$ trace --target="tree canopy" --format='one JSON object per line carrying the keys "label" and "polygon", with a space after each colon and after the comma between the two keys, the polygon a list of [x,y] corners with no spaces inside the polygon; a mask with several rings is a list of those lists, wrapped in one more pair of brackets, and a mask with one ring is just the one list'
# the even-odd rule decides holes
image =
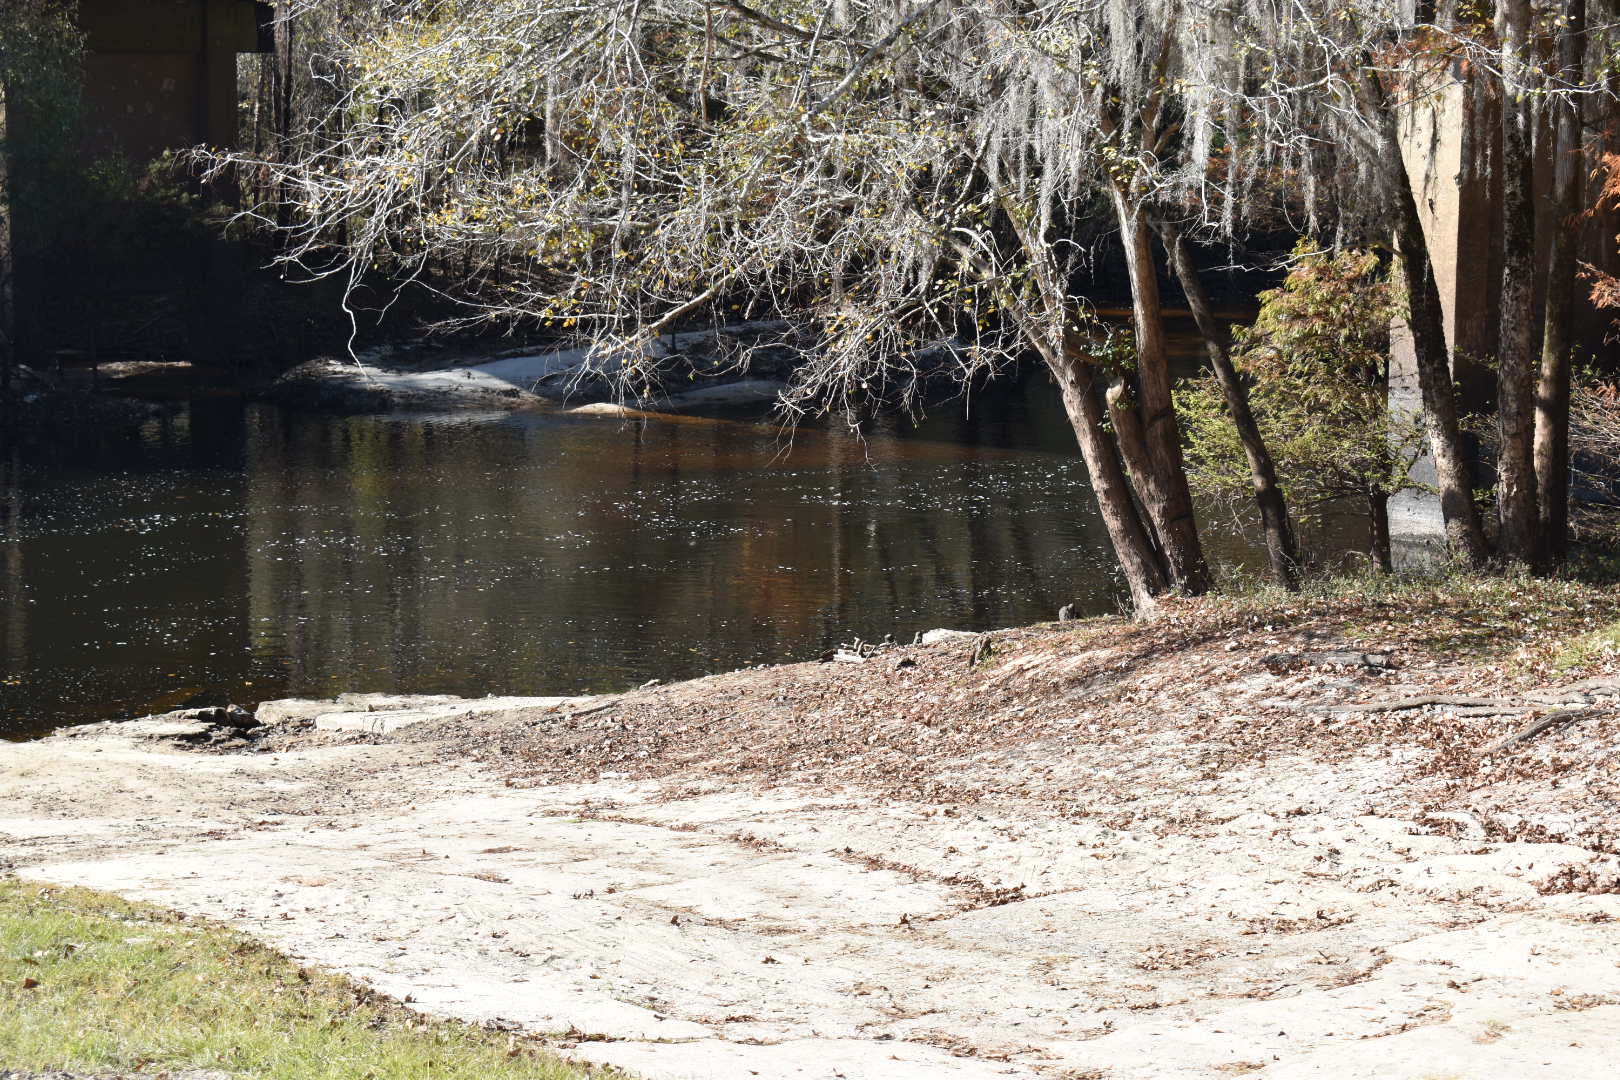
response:
{"label": "tree canopy", "polygon": [[[377,272],[454,296],[468,320],[539,329],[588,347],[595,370],[634,393],[657,378],[651,341],[689,320],[778,320],[801,358],[783,405],[793,416],[877,398],[913,405],[926,378],[972,379],[1037,354],[1058,382],[1131,592],[1143,610],[1164,590],[1207,587],[1165,354],[1160,270],[1169,269],[1194,307],[1216,371],[1231,375],[1226,331],[1211,314],[1193,247],[1256,229],[1310,231],[1344,244],[1397,243],[1429,438],[1453,550],[1471,562],[1486,557],[1434,277],[1403,151],[1402,118],[1454,85],[1504,100],[1505,169],[1520,183],[1526,112],[1608,92],[1578,55],[1528,44],[1599,38],[1580,1],[1432,13],[1395,0],[1179,0],[1007,3],[1000,0],[773,0],[752,5],[728,0],[404,1],[330,22],[330,106],[268,152],[215,158],[266,178],[251,214],[280,231],[282,261],[354,282]],[[1291,578],[1292,539],[1265,438],[1247,415],[1245,379],[1220,384],[1243,445],[1280,578]],[[1502,323],[1505,476],[1527,475],[1525,307],[1514,298]],[[1119,348],[1081,285],[1101,228],[1117,230],[1132,293],[1132,333]],[[1532,251],[1517,210],[1502,218],[1513,299]],[[1502,500],[1507,554],[1523,559],[1524,484],[1513,479]]]}

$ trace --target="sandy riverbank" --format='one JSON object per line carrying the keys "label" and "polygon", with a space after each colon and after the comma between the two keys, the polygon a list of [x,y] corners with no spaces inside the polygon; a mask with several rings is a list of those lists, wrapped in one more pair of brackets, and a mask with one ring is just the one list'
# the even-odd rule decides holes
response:
{"label": "sandy riverbank", "polygon": [[[1600,1076],[1620,1052],[1620,789],[1614,780],[1620,682],[1595,669],[1555,677],[1527,646],[1463,655],[1400,610],[1209,616],[1192,607],[1149,628],[1109,622],[964,636],[829,663],[758,669],[585,702],[436,703],[414,723],[310,726],[312,715],[366,715],[352,704],[283,708],[280,726],[198,743],[195,733],[111,726],[0,749],[0,849],[11,870],[30,878],[104,888],[236,924],[309,961],[351,973],[428,1011],[553,1031],[571,1054],[657,1077],[1492,1077]],[[1570,710],[1567,720],[1497,753],[1480,753],[1539,718]]]}

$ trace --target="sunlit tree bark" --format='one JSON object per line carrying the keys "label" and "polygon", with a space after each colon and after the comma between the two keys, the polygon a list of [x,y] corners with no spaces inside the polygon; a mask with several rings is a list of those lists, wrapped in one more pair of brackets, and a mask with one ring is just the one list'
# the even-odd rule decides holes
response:
{"label": "sunlit tree bark", "polygon": [[[1545,314],[1535,408],[1534,465],[1539,503],[1538,528],[1546,562],[1560,563],[1567,555],[1569,524],[1569,472],[1570,376],[1573,345],[1572,319],[1577,288],[1576,246],[1579,236],[1583,184],[1586,174],[1580,98],[1569,93],[1551,101],[1553,141],[1552,231],[1546,276]],[[1566,0],[1563,24],[1558,27],[1559,69],[1556,76],[1567,89],[1586,86],[1586,0]]]}
{"label": "sunlit tree bark", "polygon": [[[1209,580],[1182,460],[1180,437],[1173,406],[1156,262],[1153,255],[1151,226],[1142,207],[1132,204],[1130,193],[1117,187],[1110,193],[1119,226],[1131,288],[1136,363],[1135,398],[1126,405],[1127,394],[1110,399],[1123,439],[1129,430],[1132,444],[1140,443],[1132,474],[1163,551],[1171,582],[1180,590],[1196,594],[1208,590]],[[1129,407],[1138,413],[1129,427],[1123,426],[1118,415]]]}
{"label": "sunlit tree bark", "polygon": [[1498,364],[1497,482],[1498,542],[1500,554],[1509,560],[1527,564],[1537,561],[1538,521],[1536,482],[1532,449],[1534,429],[1538,326],[1534,322],[1535,254],[1534,154],[1535,116],[1531,91],[1530,0],[1497,0],[1496,27],[1500,42],[1502,105],[1502,221],[1503,255]]}

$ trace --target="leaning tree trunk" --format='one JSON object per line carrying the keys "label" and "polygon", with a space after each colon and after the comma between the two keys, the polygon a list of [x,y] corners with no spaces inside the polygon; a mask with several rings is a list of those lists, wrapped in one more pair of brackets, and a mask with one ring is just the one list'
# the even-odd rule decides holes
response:
{"label": "leaning tree trunk", "polygon": [[1397,118],[1398,107],[1373,72],[1372,57],[1361,57],[1364,73],[1357,83],[1357,105],[1372,135],[1365,149],[1379,175],[1384,196],[1392,202],[1394,238],[1402,254],[1401,267],[1408,304],[1407,324],[1410,331],[1426,429],[1434,463],[1448,549],[1453,559],[1473,569],[1484,565],[1489,553],[1472,495],[1472,477],[1461,436],[1440,298],[1411,182],[1404,160]]}
{"label": "leaning tree trunk", "polygon": [[1498,366],[1498,411],[1497,494],[1500,554],[1517,563],[1537,563],[1538,519],[1536,483],[1532,448],[1535,422],[1536,326],[1534,322],[1535,228],[1533,138],[1534,121],[1529,82],[1529,0],[1499,0],[1496,21],[1501,42],[1502,90],[1503,258]]}
{"label": "leaning tree trunk", "polygon": [[1115,446],[1105,429],[1104,412],[1093,369],[1080,344],[1066,337],[1059,345],[1026,326],[1026,336],[1040,354],[1059,385],[1062,401],[1079,444],[1099,510],[1132,598],[1135,613],[1139,619],[1149,616],[1169,587],[1166,575],[1140,514]]}
{"label": "leaning tree trunk", "polygon": [[1041,300],[1040,315],[1013,302],[1008,308],[1030,346],[1042,357],[1059,385],[1062,399],[1083,456],[1094,495],[1139,618],[1149,617],[1172,583],[1135,498],[1115,443],[1108,433],[1094,367],[1089,362],[1090,344],[1069,328],[1073,322],[1050,247],[1031,229],[1017,207],[1004,202],[1008,219],[1031,263]]}
{"label": "leaning tree trunk", "polygon": [[1103,396],[1107,406],[1108,421],[1112,426],[1119,455],[1128,474],[1136,483],[1139,495],[1143,483],[1137,478],[1151,478],[1154,467],[1149,455],[1139,407],[1131,384],[1124,376],[1116,372],[1109,372],[1106,378],[1106,388]]}
{"label": "leaning tree trunk", "polygon": [[1078,440],[1103,521],[1120,564],[1138,617],[1151,615],[1159,597],[1168,592],[1170,586],[1131,494],[1131,490],[1114,445],[1104,429],[1103,410],[1091,365],[1067,347],[1056,365],[1049,364],[1058,380],[1064,405]]}
{"label": "leaning tree trunk", "polygon": [[[1540,500],[1538,523],[1544,561],[1551,563],[1563,562],[1568,548],[1570,369],[1576,264],[1584,157],[1579,99],[1565,97],[1554,101],[1554,132],[1553,229],[1550,247],[1540,370],[1537,390],[1533,454],[1536,485]],[[1584,80],[1586,39],[1586,0],[1568,0],[1565,11],[1568,22],[1560,34],[1560,75],[1566,83],[1578,84]]]}
{"label": "leaning tree trunk", "polygon": [[1393,118],[1387,118],[1384,131],[1384,158],[1388,173],[1389,196],[1395,201],[1395,228],[1408,304],[1408,319],[1431,453],[1435,462],[1441,506],[1449,551],[1463,564],[1476,569],[1485,563],[1488,553],[1479,516],[1473,501],[1470,469],[1463,448],[1440,301],[1415,200],[1395,136]]}
{"label": "leaning tree trunk", "polygon": [[1162,311],[1149,222],[1143,209],[1116,187],[1112,194],[1130,278],[1137,363],[1137,399],[1147,466],[1143,473],[1132,477],[1164,554],[1172,587],[1190,595],[1206,593],[1211,582],[1199,538],[1184,466],[1174,408],[1162,324]]}
{"label": "leaning tree trunk", "polygon": [[1171,262],[1206,346],[1207,354],[1246,455],[1274,576],[1280,585],[1291,591],[1298,590],[1300,561],[1297,542],[1273,461],[1251,408],[1247,391],[1231,361],[1229,331],[1216,317],[1183,233],[1169,222],[1158,223]]}

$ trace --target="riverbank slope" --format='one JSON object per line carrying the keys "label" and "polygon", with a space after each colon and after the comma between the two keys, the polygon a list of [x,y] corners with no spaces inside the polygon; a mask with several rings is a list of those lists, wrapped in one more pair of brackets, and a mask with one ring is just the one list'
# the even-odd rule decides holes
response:
{"label": "riverbank slope", "polygon": [[262,708],[259,728],[237,719],[86,729],[1,749],[4,858],[24,878],[104,888],[232,923],[310,962],[350,973],[427,1011],[548,1031],[569,1054],[657,1077],[1497,1077],[1596,1075],[1620,1052],[1619,667],[1602,635],[1571,641],[1620,619],[1620,593],[1548,582],[1456,582],[1295,600],[1178,603],[1150,626],[1104,619],[848,652],[825,663],[754,669],[592,700],[406,709],[380,701]]}

